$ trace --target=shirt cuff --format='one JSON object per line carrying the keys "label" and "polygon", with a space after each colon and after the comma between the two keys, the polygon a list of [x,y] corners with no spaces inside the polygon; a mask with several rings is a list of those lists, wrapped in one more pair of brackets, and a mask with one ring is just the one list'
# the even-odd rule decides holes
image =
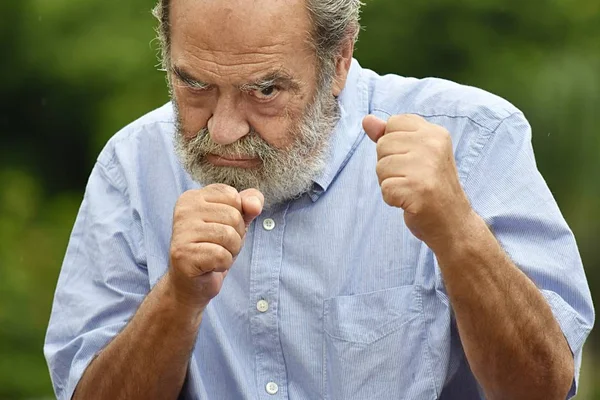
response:
{"label": "shirt cuff", "polygon": [[572,386],[568,394],[567,399],[574,397],[577,392],[577,388],[581,366],[583,345],[591,330],[591,328],[567,302],[555,292],[546,290],[541,290],[541,292],[550,306],[554,316],[558,323],[570,347],[574,360],[574,374]]}

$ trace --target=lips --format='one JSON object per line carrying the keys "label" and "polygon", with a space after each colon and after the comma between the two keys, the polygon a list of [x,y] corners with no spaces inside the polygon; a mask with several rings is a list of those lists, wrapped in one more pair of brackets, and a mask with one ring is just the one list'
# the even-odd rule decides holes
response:
{"label": "lips", "polygon": [[260,165],[260,159],[240,156],[241,157],[233,157],[229,156],[227,157],[211,154],[209,154],[205,157],[207,161],[216,166],[232,166],[236,167],[247,168],[254,167]]}
{"label": "lips", "polygon": [[231,157],[233,156],[224,156],[212,154],[209,155],[220,158],[225,160],[232,161],[244,161],[253,160],[256,158],[251,157],[237,156]]}

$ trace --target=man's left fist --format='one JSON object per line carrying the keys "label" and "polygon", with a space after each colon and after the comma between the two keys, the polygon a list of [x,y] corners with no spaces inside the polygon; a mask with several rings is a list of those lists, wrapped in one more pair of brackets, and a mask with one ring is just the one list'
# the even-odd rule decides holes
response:
{"label": "man's left fist", "polygon": [[371,115],[363,119],[363,126],[367,134],[377,145],[378,162],[376,169],[385,202],[390,205],[404,209],[404,218],[407,226],[415,236],[430,246],[440,243],[446,243],[453,238],[473,212],[466,195],[459,181],[450,134],[445,128],[430,123],[416,115],[400,115],[391,117],[387,123]]}

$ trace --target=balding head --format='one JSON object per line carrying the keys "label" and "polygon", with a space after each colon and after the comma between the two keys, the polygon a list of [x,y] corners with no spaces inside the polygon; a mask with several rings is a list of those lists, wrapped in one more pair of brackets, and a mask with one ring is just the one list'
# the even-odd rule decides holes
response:
{"label": "balding head", "polygon": [[[293,4],[299,2],[303,10],[303,14],[310,20],[309,32],[295,32],[299,34],[305,34],[315,51],[320,68],[331,71],[334,67],[336,56],[340,53],[345,42],[350,41],[354,43],[357,39],[360,27],[359,23],[361,4],[361,0],[307,0],[287,1],[283,0],[243,1],[224,2],[216,0],[213,5],[219,5],[224,8],[232,8],[245,9],[249,7],[258,10],[272,10],[276,8],[290,6],[297,9],[298,4]],[[164,68],[168,68],[170,61],[171,33],[171,4],[176,0],[160,0],[152,12],[159,21],[157,32],[161,46],[162,60]],[[214,16],[197,15],[198,20],[204,20]],[[249,25],[255,21],[246,20]]]}

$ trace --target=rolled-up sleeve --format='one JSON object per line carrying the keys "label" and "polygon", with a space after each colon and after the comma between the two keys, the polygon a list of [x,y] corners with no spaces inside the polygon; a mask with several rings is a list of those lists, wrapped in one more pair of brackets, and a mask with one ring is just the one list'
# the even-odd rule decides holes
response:
{"label": "rolled-up sleeve", "polygon": [[593,326],[594,314],[591,296],[574,235],[565,221],[545,181],[538,171],[531,144],[531,128],[522,113],[516,113],[503,121],[496,130],[483,136],[478,159],[464,181],[464,186],[474,208],[486,221],[504,249],[514,262],[537,286],[548,302],[569,344],[575,359],[575,374],[569,398],[575,395],[581,362],[583,344]]}
{"label": "rolled-up sleeve", "polygon": [[55,392],[58,399],[70,399],[80,378],[90,362],[127,324],[150,289],[142,243],[140,216],[131,206],[125,185],[115,164],[97,162],[89,179],[83,201],[75,223],[59,278],[44,347],[44,353],[48,363]]}

